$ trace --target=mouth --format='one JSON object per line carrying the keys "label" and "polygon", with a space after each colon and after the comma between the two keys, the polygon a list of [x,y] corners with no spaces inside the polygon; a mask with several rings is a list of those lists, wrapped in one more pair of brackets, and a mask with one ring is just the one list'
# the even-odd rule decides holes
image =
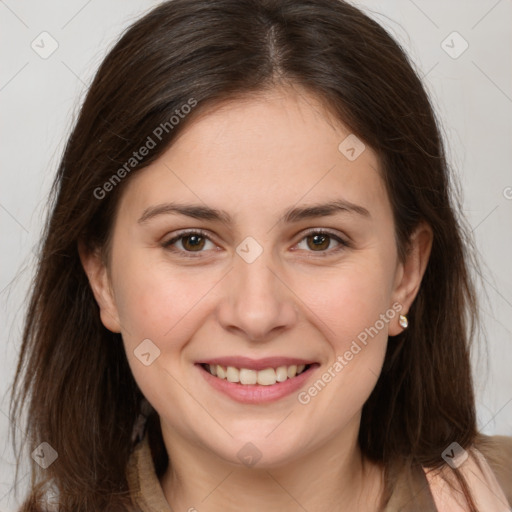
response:
{"label": "mouth", "polygon": [[268,386],[283,382],[289,379],[292,379],[306,371],[312,366],[311,364],[289,365],[282,365],[275,368],[270,367],[261,370],[257,370],[248,368],[239,368],[232,366],[224,366],[217,364],[202,364],[201,366],[213,376],[227,381],[233,383],[238,383],[241,385],[255,385]]}
{"label": "mouth", "polygon": [[261,359],[257,361],[245,358],[224,358],[222,359],[200,362],[195,365],[199,370],[206,382],[216,390],[236,401],[248,404],[257,404],[276,401],[285,397],[297,391],[303,387],[320,365],[316,362],[286,358]]}

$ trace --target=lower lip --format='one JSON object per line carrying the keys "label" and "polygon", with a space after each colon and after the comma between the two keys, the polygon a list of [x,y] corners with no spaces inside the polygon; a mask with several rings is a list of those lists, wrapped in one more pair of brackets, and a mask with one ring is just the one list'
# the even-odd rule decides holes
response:
{"label": "lower lip", "polygon": [[319,365],[317,364],[312,364],[309,369],[303,372],[299,375],[283,382],[276,382],[276,384],[266,386],[262,385],[245,385],[238,383],[233,383],[226,380],[218,378],[209,373],[205,368],[198,364],[199,370],[207,382],[217,390],[222,392],[234,400],[242,403],[251,404],[267,403],[276,401],[297,391],[301,388]]}

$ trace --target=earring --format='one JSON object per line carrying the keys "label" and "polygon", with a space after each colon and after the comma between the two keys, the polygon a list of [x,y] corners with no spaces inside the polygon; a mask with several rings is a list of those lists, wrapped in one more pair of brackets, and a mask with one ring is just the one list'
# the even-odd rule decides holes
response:
{"label": "earring", "polygon": [[400,316],[399,314],[399,323],[402,328],[406,329],[408,326],[408,320],[406,316],[401,314]]}

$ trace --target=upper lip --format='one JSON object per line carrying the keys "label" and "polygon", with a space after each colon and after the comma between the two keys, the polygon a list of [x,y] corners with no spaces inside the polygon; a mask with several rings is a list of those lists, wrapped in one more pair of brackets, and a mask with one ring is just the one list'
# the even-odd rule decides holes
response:
{"label": "upper lip", "polygon": [[199,364],[219,365],[225,367],[231,366],[230,367],[250,369],[258,371],[270,368],[276,368],[282,366],[303,365],[313,364],[314,361],[299,358],[283,357],[269,357],[258,359],[253,359],[241,356],[227,356],[198,361]]}

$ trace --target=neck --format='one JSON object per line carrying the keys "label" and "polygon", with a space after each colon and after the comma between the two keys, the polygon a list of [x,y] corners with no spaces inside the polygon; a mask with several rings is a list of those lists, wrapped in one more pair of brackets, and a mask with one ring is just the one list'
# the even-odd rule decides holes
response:
{"label": "neck", "polygon": [[383,474],[380,467],[363,459],[357,441],[357,428],[334,438],[299,457],[277,466],[265,467],[246,467],[230,463],[180,437],[162,425],[164,441],[171,462],[161,480],[162,490],[173,511],[229,512],[243,510],[249,512],[295,512],[299,510],[314,510],[319,512],[364,510],[369,512],[378,511],[383,488]]}

